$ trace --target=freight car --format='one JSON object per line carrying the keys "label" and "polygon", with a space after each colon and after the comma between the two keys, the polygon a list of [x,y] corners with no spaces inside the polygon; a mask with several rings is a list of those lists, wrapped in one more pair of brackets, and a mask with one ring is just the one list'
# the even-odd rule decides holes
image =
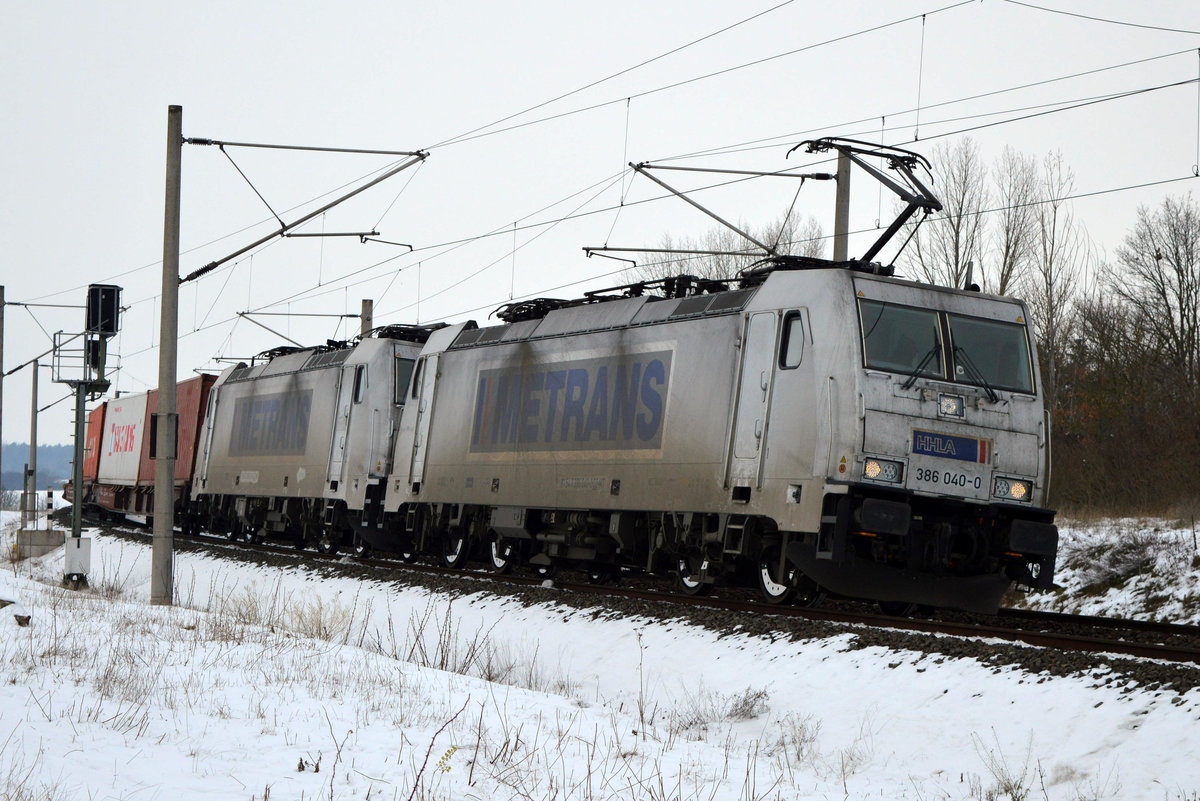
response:
{"label": "freight car", "polygon": [[[148,392],[123,395],[100,404],[89,413],[86,430],[83,471],[84,487],[83,502],[90,512],[111,516],[151,516],[154,506],[154,466],[152,448],[155,438],[150,434],[157,411],[157,389]],[[178,421],[176,465],[174,494],[178,507],[186,509],[191,492],[191,472],[210,391],[216,379],[215,375],[202,374],[178,383],[176,404]]]}

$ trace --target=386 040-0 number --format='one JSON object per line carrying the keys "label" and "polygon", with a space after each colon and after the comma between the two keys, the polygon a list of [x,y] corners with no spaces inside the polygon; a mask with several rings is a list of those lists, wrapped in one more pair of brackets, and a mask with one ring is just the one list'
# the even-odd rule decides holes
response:
{"label": "386 040-0 number", "polygon": [[977,490],[982,487],[982,477],[970,477],[963,473],[955,471],[939,471],[935,469],[919,467],[915,471],[915,477],[917,481],[923,483],[956,487],[965,487],[970,486]]}

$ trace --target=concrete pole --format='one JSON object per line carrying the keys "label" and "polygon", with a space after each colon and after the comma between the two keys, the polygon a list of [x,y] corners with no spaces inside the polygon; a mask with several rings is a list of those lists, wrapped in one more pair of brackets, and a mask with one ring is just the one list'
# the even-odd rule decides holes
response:
{"label": "concrete pole", "polygon": [[[4,320],[5,298],[5,287],[0,285],[0,420],[3,420],[3,398],[4,364],[3,358],[4,352]],[[0,454],[2,454],[2,445],[3,441],[2,428],[0,428]],[[0,497],[3,497],[2,477],[0,479]],[[0,476],[2,476],[2,455],[0,455]]]}
{"label": "concrete pole", "polygon": [[851,161],[847,154],[839,151],[837,164],[835,213],[833,251],[833,261],[846,261],[848,257],[848,234],[849,222]]}
{"label": "concrete pole", "polygon": [[152,549],[151,605],[171,605],[173,601],[173,561],[176,392],[179,264],[180,197],[182,149],[182,107],[173,105],[168,107],[168,120],[165,189],[164,234],[161,303],[160,347],[154,505],[154,519]]}
{"label": "concrete pole", "polygon": [[37,428],[39,361],[35,359],[32,364],[31,415],[28,476],[26,480],[25,493],[25,505],[32,514],[33,526],[36,529],[37,517],[36,511],[37,501],[37,454],[38,432]]}
{"label": "concrete pole", "polygon": [[364,298],[361,302],[360,327],[360,334],[363,338],[374,328],[373,321],[373,300]]}

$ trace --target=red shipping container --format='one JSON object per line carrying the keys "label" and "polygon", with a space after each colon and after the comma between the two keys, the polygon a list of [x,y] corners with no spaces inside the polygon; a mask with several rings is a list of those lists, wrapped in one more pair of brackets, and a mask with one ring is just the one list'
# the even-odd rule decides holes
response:
{"label": "red shipping container", "polygon": [[85,441],[85,452],[83,464],[83,482],[94,482],[97,478],[100,458],[101,442],[103,437],[105,414],[107,403],[102,403],[89,413]]}
{"label": "red shipping container", "polygon": [[[177,383],[176,394],[176,411],[179,419],[178,430],[177,457],[175,467],[175,486],[180,486],[190,481],[193,473],[196,453],[203,426],[210,391],[218,376],[202,374]],[[151,438],[149,434],[152,416],[157,413],[158,390],[151,390],[147,401],[146,434],[141,444],[141,459],[138,471],[138,485],[153,487],[155,475],[155,462],[150,457]]]}

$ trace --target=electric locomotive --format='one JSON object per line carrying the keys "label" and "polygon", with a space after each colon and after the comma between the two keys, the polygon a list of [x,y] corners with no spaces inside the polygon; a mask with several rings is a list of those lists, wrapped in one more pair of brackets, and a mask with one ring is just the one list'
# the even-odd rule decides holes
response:
{"label": "electric locomotive", "polygon": [[1019,301],[888,278],[854,269],[827,266],[814,269],[773,269],[741,289],[676,278],[660,297],[643,284],[551,308],[520,308],[506,324],[484,328],[464,323],[433,333],[419,356],[392,455],[381,514],[361,525],[357,535],[378,548],[436,554],[457,565],[475,549],[500,570],[524,560],[546,573],[565,565],[578,566],[600,581],[627,569],[674,572],[685,592],[704,592],[718,582],[753,579],[767,600],[815,602],[824,591],[881,601],[896,609],[915,604],[993,611],[1012,582],[1037,589],[1051,586],[1058,533],[1044,504],[1047,469],[1047,428],[1027,311]]}

